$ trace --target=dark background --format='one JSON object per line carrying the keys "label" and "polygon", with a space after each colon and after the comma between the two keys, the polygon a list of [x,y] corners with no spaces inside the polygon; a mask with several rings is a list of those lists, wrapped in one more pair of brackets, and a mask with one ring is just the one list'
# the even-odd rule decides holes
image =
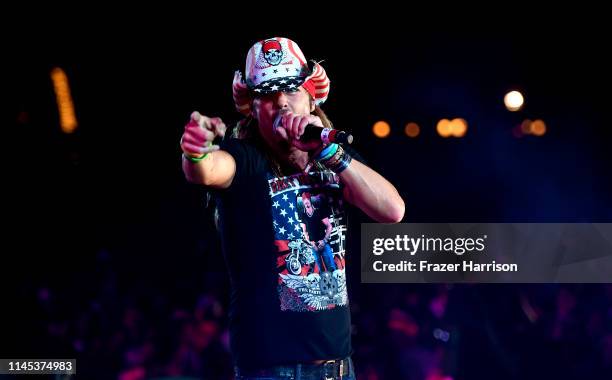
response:
{"label": "dark background", "polygon": [[[494,12],[480,17],[422,18],[414,13],[393,19],[334,16],[318,24],[319,17],[301,17],[302,25],[288,30],[278,12],[250,19],[252,27],[244,26],[245,12],[226,19],[195,11],[165,16],[164,11],[105,14],[93,10],[86,15],[55,19],[20,15],[18,25],[8,31],[3,86],[8,100],[3,107],[5,213],[2,262],[3,316],[0,357],[76,357],[79,378],[124,380],[170,376],[229,378],[232,364],[226,347],[228,282],[204,190],[186,183],[180,168],[179,138],[191,111],[222,117],[228,125],[240,120],[231,100],[233,70],[243,70],[247,50],[256,40],[281,35],[297,41],[307,58],[321,60],[332,82],[330,97],[324,108],[337,128],[352,131],[356,147],[371,166],[395,184],[406,202],[405,222],[611,222],[612,167],[609,120],[609,40],[604,22],[567,11],[564,17],[519,12],[510,18]],[[559,285],[360,285],[357,236],[353,237],[349,279],[354,330],[354,357],[360,378],[446,379],[609,378],[612,372],[612,286],[571,284]],[[62,134],[49,71],[60,66],[69,78],[79,126],[73,135]],[[442,139],[434,130],[438,119],[459,117],[469,122],[464,138]],[[526,118],[545,120],[546,135],[514,137],[511,130]],[[523,91],[526,103],[520,112],[508,112],[503,105],[503,95],[514,88]],[[370,128],[377,120],[388,120],[393,131],[387,139],[374,138]],[[422,133],[414,140],[402,134],[405,123],[418,122]],[[357,212],[353,225],[370,220]],[[346,27],[331,26],[341,17]]]}

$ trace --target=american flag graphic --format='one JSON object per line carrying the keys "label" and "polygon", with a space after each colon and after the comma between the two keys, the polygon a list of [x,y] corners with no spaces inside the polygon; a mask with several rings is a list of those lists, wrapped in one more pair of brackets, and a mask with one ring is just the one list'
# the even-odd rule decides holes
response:
{"label": "american flag graphic", "polygon": [[[339,306],[348,306],[344,265],[344,254],[346,223],[343,210],[339,177],[331,171],[326,171],[269,179],[275,241],[278,249],[277,268],[279,272],[278,287],[280,306],[282,311],[309,312],[329,310]],[[334,270],[321,272],[319,265],[314,264],[314,253],[303,240],[303,232],[300,217],[303,213],[303,204],[302,195],[305,191],[309,193],[313,207],[325,210],[326,217],[331,224],[332,229],[327,246],[331,252],[335,265]],[[303,255],[299,262],[296,258],[298,254]]]}
{"label": "american flag graphic", "polygon": [[280,252],[287,251],[289,242],[302,239],[302,232],[298,207],[303,207],[299,201],[303,192],[311,192],[316,204],[321,201],[329,202],[328,198],[322,201],[318,193],[324,191],[326,196],[335,195],[332,199],[332,213],[328,216],[333,226],[330,242],[336,254],[344,255],[344,241],[346,226],[343,214],[335,211],[342,206],[338,176],[330,172],[310,172],[305,182],[303,174],[281,178],[273,178],[269,180],[270,186],[270,194],[272,201],[272,212],[276,243]]}

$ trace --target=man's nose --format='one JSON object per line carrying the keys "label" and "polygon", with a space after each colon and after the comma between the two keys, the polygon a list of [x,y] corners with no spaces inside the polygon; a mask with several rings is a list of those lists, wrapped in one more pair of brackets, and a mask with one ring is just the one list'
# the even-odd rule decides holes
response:
{"label": "man's nose", "polygon": [[281,91],[276,93],[276,99],[275,97],[276,106],[280,109],[288,108],[288,98],[284,92]]}

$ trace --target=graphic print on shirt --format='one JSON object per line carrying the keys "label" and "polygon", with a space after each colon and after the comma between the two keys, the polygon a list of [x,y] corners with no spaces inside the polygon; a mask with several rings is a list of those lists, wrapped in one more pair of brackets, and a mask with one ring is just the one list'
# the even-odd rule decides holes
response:
{"label": "graphic print on shirt", "polygon": [[345,272],[345,249],[346,219],[342,202],[342,194],[338,175],[329,171],[298,174],[282,178],[270,177],[269,182],[275,238],[275,243],[278,249],[277,264],[278,274],[278,289],[281,310],[301,312],[326,310],[341,306],[347,306],[348,301]]}

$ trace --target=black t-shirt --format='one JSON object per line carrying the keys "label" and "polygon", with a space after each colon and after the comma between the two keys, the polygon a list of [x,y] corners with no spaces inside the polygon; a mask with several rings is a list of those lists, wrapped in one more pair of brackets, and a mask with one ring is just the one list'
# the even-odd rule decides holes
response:
{"label": "black t-shirt", "polygon": [[[350,331],[350,317],[345,272],[345,239],[347,222],[342,197],[342,185],[337,175],[329,170],[295,174],[279,178],[274,175],[269,161],[257,145],[247,140],[230,139],[221,143],[221,148],[231,154],[236,162],[236,174],[230,187],[217,193],[223,249],[231,281],[230,318],[230,344],[236,365],[243,368],[260,368],[274,365],[310,362],[315,360],[343,358],[351,354]],[[320,273],[308,245],[303,238],[300,214],[304,198],[310,198],[320,214],[324,213],[333,227],[329,240],[336,266],[336,271]],[[323,236],[326,229],[320,220]]]}

